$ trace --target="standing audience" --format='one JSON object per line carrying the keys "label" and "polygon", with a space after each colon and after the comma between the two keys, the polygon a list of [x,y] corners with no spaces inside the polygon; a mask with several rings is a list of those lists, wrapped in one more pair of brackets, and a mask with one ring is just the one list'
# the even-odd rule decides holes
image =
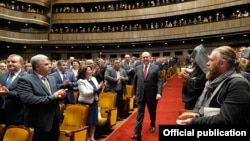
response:
{"label": "standing audience", "polygon": [[65,98],[60,101],[60,103],[62,103],[66,105],[69,104],[74,104],[75,99],[74,96],[74,87],[77,87],[77,81],[75,77],[73,72],[67,70],[67,61],[65,60],[59,60],[57,63],[57,71],[51,74],[50,75],[54,77],[56,81],[57,88],[60,89],[67,89],[67,93]]}
{"label": "standing audience", "polygon": [[18,96],[25,105],[24,118],[24,124],[25,126],[34,128],[35,132],[34,131],[33,141],[58,141],[59,133],[59,124],[61,121],[61,116],[59,106],[59,100],[64,98],[66,95],[67,89],[62,89],[58,90],[54,77],[48,75],[50,72],[51,63],[48,57],[44,55],[39,54],[32,57],[30,61],[32,65],[33,73],[24,76],[19,78],[17,85],[17,92]]}
{"label": "standing audience", "polygon": [[244,48],[244,49],[241,53],[240,55],[239,53],[240,57],[240,64],[239,66],[241,67],[239,67],[243,76],[250,82],[250,47],[246,48]]}
{"label": "standing audience", "polygon": [[246,48],[245,48],[240,55],[240,66],[241,70],[245,71],[246,72],[250,73],[250,47]]}
{"label": "standing audience", "polygon": [[2,74],[6,72],[7,70],[8,72],[7,67],[7,66],[5,62],[0,62],[0,74]]}
{"label": "standing audience", "polygon": [[80,61],[76,59],[72,61],[72,67],[71,71],[73,72],[76,79],[77,79],[78,71],[80,67]]}
{"label": "standing audience", "polygon": [[78,103],[86,105],[89,105],[89,111],[87,121],[87,125],[89,126],[88,131],[88,140],[86,141],[95,141],[94,136],[95,132],[95,128],[98,123],[98,98],[99,90],[102,86],[103,85],[103,81],[98,84],[98,82],[95,77],[91,76],[93,75],[93,71],[91,67],[89,66],[81,66],[79,69],[78,73],[77,80],[78,85],[79,93]]}
{"label": "standing audience", "polygon": [[0,118],[0,123],[3,123],[9,125],[16,125],[23,124],[24,109],[24,105],[19,98],[17,94],[17,85],[18,79],[19,79],[26,74],[27,74],[22,68],[24,62],[23,58],[19,55],[15,54],[11,54],[7,59],[7,67],[8,71],[0,75],[0,96],[1,101]]}
{"label": "standing audience", "polygon": [[121,63],[121,67],[126,71],[127,75],[129,78],[128,82],[126,83],[130,85],[131,85],[133,80],[134,74],[135,73],[134,70],[134,65],[135,64],[131,63],[131,59],[129,54],[126,54],[124,58],[126,58],[123,60],[125,61]]}
{"label": "standing audience", "polygon": [[159,66],[154,64],[150,63],[151,59],[151,54],[148,52],[143,52],[141,56],[142,62],[142,64],[136,67],[135,70],[135,75],[133,85],[134,83],[134,94],[135,96],[138,109],[135,125],[134,131],[134,135],[131,136],[131,139],[134,139],[141,140],[142,136],[141,133],[142,129],[142,125],[144,118],[145,106],[147,105],[148,110],[150,117],[150,132],[153,132],[152,133],[156,131],[156,112],[158,100],[161,98],[162,94],[163,81],[162,79],[161,72]]}
{"label": "standing audience", "polygon": [[[206,73],[206,77],[208,80],[205,85],[205,87],[192,112],[187,112],[180,115],[177,121],[178,124],[187,125],[191,124],[208,125],[216,124],[223,125],[233,124],[236,125],[241,125],[250,124],[250,86],[249,82],[245,79],[239,71],[239,61],[236,52],[231,47],[227,46],[221,46],[213,50],[209,56],[209,61],[207,62],[208,72]],[[211,115],[208,111],[212,109],[215,113]]]}
{"label": "standing audience", "polygon": [[104,91],[105,92],[112,92],[117,94],[116,106],[118,109],[118,115],[117,120],[123,120],[123,116],[124,116],[128,113],[123,113],[123,109],[125,104],[126,104],[124,100],[123,102],[123,95],[127,95],[126,86],[128,79],[128,77],[126,71],[122,68],[120,66],[120,61],[117,57],[115,60],[114,58],[114,63],[111,67],[106,69],[104,78],[106,81],[106,85]]}

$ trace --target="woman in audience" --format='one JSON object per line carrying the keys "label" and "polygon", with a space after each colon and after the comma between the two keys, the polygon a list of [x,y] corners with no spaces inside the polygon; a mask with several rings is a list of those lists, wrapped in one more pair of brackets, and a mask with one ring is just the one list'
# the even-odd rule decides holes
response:
{"label": "woman in audience", "polygon": [[78,103],[82,104],[89,105],[89,111],[88,115],[87,124],[89,126],[88,133],[88,140],[86,141],[95,141],[94,136],[95,132],[95,128],[98,123],[98,96],[99,90],[103,84],[103,82],[100,82],[98,85],[98,82],[94,76],[93,78],[93,71],[91,67],[89,66],[81,66],[78,71],[77,81],[78,83],[79,94]]}

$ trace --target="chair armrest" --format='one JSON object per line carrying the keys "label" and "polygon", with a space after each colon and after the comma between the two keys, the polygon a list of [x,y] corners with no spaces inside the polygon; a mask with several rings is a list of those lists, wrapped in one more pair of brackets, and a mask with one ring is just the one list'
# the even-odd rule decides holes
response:
{"label": "chair armrest", "polygon": [[111,109],[106,109],[105,113],[106,112],[108,114],[107,118],[109,123],[109,126],[112,126],[116,124],[117,120],[117,113],[118,111],[116,107],[115,107]]}
{"label": "chair armrest", "polygon": [[193,110],[181,109],[179,111],[179,115],[181,115],[185,113],[191,113],[192,111]]}
{"label": "chair armrest", "polygon": [[117,121],[117,117],[118,109],[117,108],[113,108],[112,110],[111,108],[110,117],[110,124],[111,126],[115,125]]}
{"label": "chair armrest", "polygon": [[88,126],[84,126],[84,127],[74,130],[61,130],[59,131],[65,134],[65,136],[69,137],[76,133],[81,131],[89,129],[88,128]]}

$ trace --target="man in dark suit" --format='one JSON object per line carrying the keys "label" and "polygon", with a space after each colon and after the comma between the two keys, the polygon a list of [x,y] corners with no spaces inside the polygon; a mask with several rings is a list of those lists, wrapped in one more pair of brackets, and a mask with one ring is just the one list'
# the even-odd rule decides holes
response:
{"label": "man in dark suit", "polygon": [[51,74],[50,75],[54,77],[56,81],[57,88],[60,89],[67,89],[67,93],[66,97],[62,100],[59,102],[66,104],[64,105],[70,104],[74,104],[74,87],[77,87],[77,81],[75,77],[73,72],[69,71],[67,71],[67,61],[65,60],[59,60],[57,63],[57,68],[55,72]]}
{"label": "man in dark suit", "polygon": [[145,106],[147,105],[148,110],[150,115],[150,121],[151,119],[150,126],[151,126],[150,130],[152,133],[155,132],[156,128],[155,129],[156,122],[155,124],[156,118],[156,111],[158,100],[161,98],[162,94],[163,80],[162,82],[161,72],[158,66],[154,64],[150,63],[151,58],[151,54],[148,52],[143,52],[141,56],[143,64],[136,67],[135,69],[134,88],[134,92],[136,99],[138,110],[135,126],[135,134],[130,138],[133,139],[141,140],[142,135],[141,137],[142,124],[144,117]]}
{"label": "man in dark suit", "polygon": [[59,133],[59,123],[61,119],[59,107],[59,100],[65,97],[67,89],[62,89],[58,90],[57,88],[55,79],[51,76],[48,76],[50,71],[51,63],[48,57],[44,55],[39,54],[32,57],[30,61],[32,65],[33,72],[32,74],[28,74],[20,78],[17,84],[17,89],[18,95],[23,103],[25,104],[24,121],[24,125],[29,127],[33,127],[35,131],[33,137],[33,141],[58,141]]}
{"label": "man in dark suit", "polygon": [[0,122],[9,125],[16,125],[23,124],[24,105],[23,104],[18,97],[16,89],[17,89],[17,83],[18,79],[26,74],[26,73],[22,68],[24,61],[22,57],[16,54],[11,54],[7,59],[7,67],[8,71],[0,75],[0,82],[1,86],[0,87],[1,91],[0,94],[2,101],[0,117]]}

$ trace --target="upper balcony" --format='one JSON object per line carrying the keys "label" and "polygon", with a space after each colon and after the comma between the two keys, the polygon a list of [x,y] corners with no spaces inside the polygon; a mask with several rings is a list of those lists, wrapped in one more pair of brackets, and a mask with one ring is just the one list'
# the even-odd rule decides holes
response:
{"label": "upper balcony", "polygon": [[176,16],[186,14],[196,13],[206,11],[234,6],[246,4],[250,4],[249,0],[211,0],[207,1],[201,0],[196,0],[194,1],[190,1],[182,3],[176,3],[176,4],[144,8],[137,9],[123,10],[115,11],[95,12],[73,13],[56,13],[52,15],[51,20],[51,24],[70,23],[89,23],[108,22],[127,21],[136,20],[140,20],[165,17]]}
{"label": "upper balcony", "polygon": [[31,23],[40,25],[48,27],[50,26],[50,18],[44,15],[37,13],[24,12],[15,10],[12,10],[8,8],[4,7],[0,7],[0,17],[1,19],[5,19],[11,21],[21,22],[26,23]]}
{"label": "upper balcony", "polygon": [[215,36],[227,34],[241,33],[243,32],[250,33],[250,17],[246,17],[244,18],[240,18],[229,20],[214,22],[194,25],[169,28],[158,29],[150,30],[130,31],[122,32],[113,32],[91,33],[53,33],[49,34],[49,43],[72,44],[91,44],[100,43],[115,43],[138,42],[154,41],[165,40],[169,40],[180,39],[193,38],[209,36]]}
{"label": "upper balcony", "polygon": [[50,9],[50,1],[52,0],[15,0],[17,1],[25,3],[34,4],[42,6],[47,8]]}
{"label": "upper balcony", "polygon": [[103,2],[107,2],[116,1],[118,0],[69,0],[71,1],[67,0],[52,0],[52,5],[55,4],[61,4],[76,3],[88,3]]}
{"label": "upper balcony", "polygon": [[156,29],[150,30],[131,31],[119,32],[113,32],[91,33],[49,33],[51,34],[45,33],[23,33],[4,30],[0,31],[1,32],[0,41],[6,41],[12,42],[14,41],[18,43],[51,44],[94,44],[117,43],[141,42],[156,41],[163,41],[194,38],[209,37],[214,36],[227,35],[239,33],[243,33],[250,34],[250,17],[243,17],[245,18],[240,18],[229,20],[207,23],[194,25],[177,27]]}

